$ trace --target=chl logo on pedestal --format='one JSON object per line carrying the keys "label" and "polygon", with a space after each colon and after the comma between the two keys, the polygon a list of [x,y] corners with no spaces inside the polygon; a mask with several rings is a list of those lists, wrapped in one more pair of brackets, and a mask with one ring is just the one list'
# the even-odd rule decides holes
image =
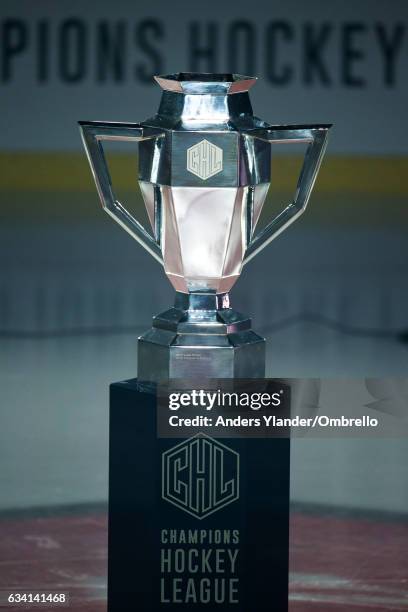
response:
{"label": "chl logo on pedestal", "polygon": [[205,139],[195,145],[187,149],[187,170],[205,181],[209,178],[219,173],[223,170],[223,151],[221,148]]}
{"label": "chl logo on pedestal", "polygon": [[200,433],[195,436],[184,441],[163,453],[162,458],[162,495],[163,499],[192,515],[198,519],[202,519],[235,501],[239,498],[239,454],[219,441]]}

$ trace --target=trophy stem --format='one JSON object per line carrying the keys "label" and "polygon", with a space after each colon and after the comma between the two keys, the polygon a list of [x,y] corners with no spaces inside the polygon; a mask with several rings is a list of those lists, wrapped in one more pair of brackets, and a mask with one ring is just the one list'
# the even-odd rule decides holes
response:
{"label": "trophy stem", "polygon": [[213,292],[192,292],[188,293],[176,292],[175,303],[174,308],[191,313],[195,311],[208,312],[212,312],[220,310],[225,310],[230,308],[230,299],[228,293],[222,293],[218,294]]}

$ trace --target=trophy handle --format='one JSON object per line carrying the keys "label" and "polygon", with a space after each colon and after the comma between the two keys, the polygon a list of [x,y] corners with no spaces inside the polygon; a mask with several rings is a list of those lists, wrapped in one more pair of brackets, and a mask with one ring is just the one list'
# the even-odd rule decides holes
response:
{"label": "trophy handle", "polygon": [[101,141],[139,141],[163,136],[162,132],[153,128],[147,128],[135,123],[93,122],[79,121],[82,138],[100,199],[103,207],[110,216],[118,223],[154,257],[158,261],[163,265],[163,259],[160,247],[139,221],[130,214],[115,197],[108,165],[106,161]]}
{"label": "trophy handle", "polygon": [[272,126],[268,128],[247,132],[246,136],[257,138],[272,143],[309,143],[304,159],[297,185],[294,200],[261,231],[254,238],[249,244],[244,257],[243,264],[247,263],[301,215],[306,208],[327,144],[328,134],[331,124],[308,126]]}

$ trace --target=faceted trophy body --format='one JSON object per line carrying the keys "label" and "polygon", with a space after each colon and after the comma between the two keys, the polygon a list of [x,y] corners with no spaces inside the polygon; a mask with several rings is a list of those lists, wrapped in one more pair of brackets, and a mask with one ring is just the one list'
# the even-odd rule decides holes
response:
{"label": "faceted trophy body", "polygon": [[230,84],[201,82],[202,77],[184,82],[180,80],[157,79],[164,90],[158,116],[141,124],[147,127],[155,127],[165,131],[162,141],[146,140],[139,147],[139,182],[153,231],[161,247],[165,272],[176,291],[180,293],[174,308],[154,319],[153,328],[139,339],[139,378],[149,381],[152,364],[161,371],[160,378],[172,378],[206,374],[213,377],[253,376],[260,377],[264,375],[265,340],[250,330],[250,320],[229,309],[228,292],[241,273],[245,252],[260,214],[270,181],[270,144],[257,140],[256,147],[248,146],[247,137],[239,131],[243,116],[246,126],[259,127],[253,116],[247,91],[254,80],[239,80],[239,92],[229,93]]}
{"label": "faceted trophy body", "polygon": [[[209,74],[181,73],[155,78],[164,91],[156,116],[139,124],[126,124],[87,122],[81,123],[86,148],[102,203],[108,212],[163,264],[165,272],[177,293],[174,307],[153,318],[153,328],[139,338],[138,375],[141,381],[154,382],[171,378],[196,378],[263,377],[265,372],[265,340],[251,330],[251,320],[230,308],[228,293],[241,273],[243,265],[294,220],[305,208],[324,150],[328,126],[272,126],[253,116],[248,91],[256,79],[230,74],[215,75]],[[139,183],[151,226],[149,235],[114,197],[100,140],[139,140]],[[269,187],[271,176],[271,142],[308,142],[309,146],[294,201],[259,234],[255,230]]]}

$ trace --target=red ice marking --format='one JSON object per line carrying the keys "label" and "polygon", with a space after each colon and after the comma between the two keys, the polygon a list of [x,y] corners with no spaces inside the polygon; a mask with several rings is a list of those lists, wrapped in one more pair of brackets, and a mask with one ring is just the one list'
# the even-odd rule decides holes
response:
{"label": "red ice marking", "polygon": [[[408,524],[398,523],[294,513],[291,520],[290,561],[290,612],[383,612],[408,609]],[[107,530],[107,521],[105,513],[81,516],[61,516],[50,518],[10,518],[0,520],[0,589],[32,587],[37,591],[55,590],[70,591],[70,610],[76,612],[100,612],[106,610]]]}

